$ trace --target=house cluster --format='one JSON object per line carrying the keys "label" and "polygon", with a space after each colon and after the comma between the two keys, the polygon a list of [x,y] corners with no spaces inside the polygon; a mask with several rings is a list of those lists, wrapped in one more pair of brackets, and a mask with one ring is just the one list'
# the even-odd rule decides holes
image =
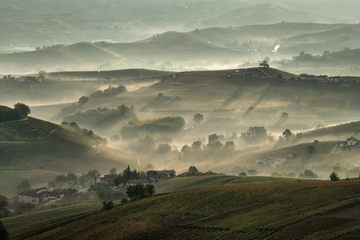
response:
{"label": "house cluster", "polygon": [[262,71],[260,71],[257,69],[243,69],[239,70],[235,70],[234,72],[230,73],[227,74],[227,77],[230,78],[265,78],[265,76]]}
{"label": "house cluster", "polygon": [[23,82],[30,83],[35,83],[40,82],[40,79],[34,76],[22,76],[16,79],[17,82],[20,82],[25,83]]}
{"label": "house cluster", "polygon": [[360,141],[358,141],[358,139],[352,136],[349,138],[347,138],[345,146],[356,147],[360,147]]}
{"label": "house cluster", "polygon": [[[146,173],[146,177],[145,178],[137,179],[133,179],[126,181],[127,182],[123,184],[123,187],[134,186],[138,184],[146,185],[149,184],[160,181],[164,181],[172,178],[175,177],[175,171],[173,170],[151,170]],[[100,182],[102,183],[109,184],[114,183],[115,179],[115,178],[120,177],[116,174],[108,174],[101,177],[100,178]]]}
{"label": "house cluster", "polygon": [[360,84],[360,77],[348,76],[335,76],[319,75],[319,76],[307,74],[300,74],[298,80],[307,81],[312,81],[328,83],[350,84]]}
{"label": "house cluster", "polygon": [[36,205],[43,203],[44,201],[48,199],[48,190],[45,186],[41,188],[31,189],[32,190],[25,191],[18,193],[18,199],[19,197],[18,203],[12,204],[5,207],[10,213],[16,213],[20,207],[21,206],[28,203]]}

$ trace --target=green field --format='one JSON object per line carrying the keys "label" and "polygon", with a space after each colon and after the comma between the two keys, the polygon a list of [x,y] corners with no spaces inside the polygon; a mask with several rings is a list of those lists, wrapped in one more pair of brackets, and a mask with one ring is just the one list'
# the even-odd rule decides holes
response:
{"label": "green field", "polygon": [[12,238],[17,239],[23,239],[28,236],[32,236],[39,233],[46,231],[50,229],[85,217],[95,213],[101,209],[101,203],[97,204],[88,204],[72,206],[68,206],[60,207],[53,209],[38,211],[31,213],[25,213],[25,214],[3,219],[2,220]]}
{"label": "green field", "polygon": [[[88,238],[97,239],[235,239],[341,239],[357,234],[360,215],[357,213],[360,189],[358,179],[352,179],[348,181],[333,182],[327,181],[297,182],[256,183],[235,183],[226,185],[185,190],[156,196],[118,206],[111,210],[91,215],[81,219],[47,229],[40,229],[37,235],[29,236],[25,239],[84,239]],[[14,239],[24,239],[22,231],[18,231],[16,235],[12,232]],[[10,218],[4,221],[5,226],[11,229]]]}

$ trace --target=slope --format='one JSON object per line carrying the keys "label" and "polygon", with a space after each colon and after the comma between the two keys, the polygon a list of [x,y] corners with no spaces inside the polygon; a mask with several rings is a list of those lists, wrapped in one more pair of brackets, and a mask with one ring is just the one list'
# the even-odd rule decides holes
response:
{"label": "slope", "polygon": [[[262,184],[232,184],[225,186],[203,188],[177,192],[152,197],[118,206],[111,210],[98,213],[53,229],[39,229],[38,234],[26,239],[61,239],[65,238],[80,239],[91,237],[98,239],[107,239],[111,238],[122,239],[256,239],[264,238],[271,239],[288,239],[292,237],[301,238],[307,237],[313,239],[320,236],[324,239],[332,239],[352,233],[358,225],[359,216],[352,217],[342,214],[342,209],[358,209],[357,203],[360,190],[358,180],[330,182],[330,181]],[[23,238],[21,233],[10,232],[15,239]]]}
{"label": "slope", "polygon": [[55,174],[64,173],[85,173],[90,170],[96,169],[103,173],[114,167],[124,168],[127,164],[134,164],[136,160],[130,155],[126,153],[108,148],[97,140],[86,136],[70,128],[66,128],[52,123],[29,117],[28,119],[16,121],[0,122],[0,133],[1,137],[0,146],[0,152],[1,160],[0,165],[1,177],[1,193],[7,195],[15,193],[15,186],[20,182],[26,178],[34,185],[43,184],[53,178]]}

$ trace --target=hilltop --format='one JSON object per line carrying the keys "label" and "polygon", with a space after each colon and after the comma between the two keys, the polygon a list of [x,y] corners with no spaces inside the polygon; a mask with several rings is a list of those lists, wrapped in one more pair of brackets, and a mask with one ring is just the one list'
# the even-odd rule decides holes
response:
{"label": "hilltop", "polygon": [[18,230],[11,218],[5,219],[4,224],[9,230],[14,239],[21,239],[24,235],[31,239],[50,239],[71,238],[78,239],[92,237],[103,239],[113,238],[122,239],[227,239],[257,239],[261,238],[274,239],[288,239],[292,237],[300,238],[347,239],[358,236],[356,231],[359,217],[358,207],[359,180],[352,179],[348,181],[333,182],[325,181],[282,183],[231,183],[225,186],[207,187],[159,195],[117,206],[109,211],[103,211],[86,216],[56,225],[49,224],[42,227],[37,227],[36,236],[34,231]]}

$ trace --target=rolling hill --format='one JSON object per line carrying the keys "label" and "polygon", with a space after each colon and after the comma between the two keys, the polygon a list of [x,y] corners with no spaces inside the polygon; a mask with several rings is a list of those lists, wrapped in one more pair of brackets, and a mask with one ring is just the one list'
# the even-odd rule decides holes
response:
{"label": "rolling hill", "polygon": [[[263,183],[230,183],[224,186],[215,186],[188,190],[159,195],[117,206],[109,211],[103,211],[79,218],[75,222],[72,218],[60,224],[51,224],[51,220],[47,226],[37,226],[36,230],[29,231],[25,228],[14,228],[14,219],[10,218],[4,220],[4,225],[8,228],[13,239],[44,239],[60,239],[64,238],[81,239],[91,237],[102,239],[114,238],[119,239],[260,239],[300,239],[304,238],[315,239],[349,239],[356,239],[358,226],[359,181],[354,178],[349,181],[329,182],[330,181]],[[23,217],[17,217],[18,221]]]}
{"label": "rolling hill", "polygon": [[6,195],[15,194],[16,185],[23,180],[27,178],[34,185],[45,184],[57,174],[73,172],[76,173],[85,173],[90,170],[96,169],[103,173],[108,171],[113,167],[124,168],[129,164],[134,164],[136,160],[130,155],[120,151],[108,148],[104,145],[99,145],[99,142],[67,127],[63,127],[52,123],[29,117],[25,120],[12,121],[0,123],[0,154],[1,160],[0,165],[1,177],[1,193]]}
{"label": "rolling hill", "polygon": [[[133,42],[111,42],[104,41],[84,42],[84,41],[69,45],[61,44],[40,47],[35,50],[0,54],[0,71],[17,73],[22,72],[36,72],[40,69],[50,72],[66,70],[71,71],[75,69],[82,70],[99,70],[100,65],[103,70],[108,70],[128,68],[142,68],[146,66],[157,69],[168,70],[180,69],[209,68],[219,69],[219,66],[236,66],[245,62],[256,62],[267,56],[275,59],[290,58],[303,51],[315,54],[321,54],[325,51],[337,51],[346,48],[357,48],[360,37],[359,24],[339,24],[301,23],[284,22],[262,25],[248,25],[236,27],[215,27],[200,29],[188,32],[167,31],[161,34],[153,34],[153,37]],[[273,52],[275,45],[279,45],[277,52]],[[351,59],[347,62],[341,62],[345,65],[351,64]],[[335,56],[328,59],[341,60]]]}

